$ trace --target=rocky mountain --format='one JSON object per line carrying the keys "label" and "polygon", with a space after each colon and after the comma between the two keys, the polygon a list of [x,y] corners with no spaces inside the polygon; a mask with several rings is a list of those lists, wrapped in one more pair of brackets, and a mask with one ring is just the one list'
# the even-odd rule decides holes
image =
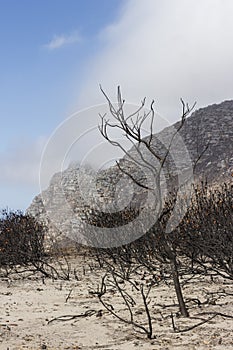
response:
{"label": "rocky mountain", "polygon": [[[115,166],[97,173],[89,169],[81,169],[73,165],[66,170],[53,176],[47,189],[35,197],[27,212],[49,225],[50,235],[73,238],[72,233],[79,234],[79,242],[82,242],[82,224],[91,211],[110,212],[117,212],[130,205],[145,201],[147,191],[134,183]],[[209,184],[225,181],[232,181],[233,169],[233,101],[227,101],[196,110],[187,120],[172,143],[168,159],[164,168],[163,181],[165,185],[167,176],[172,173],[172,176],[178,178],[178,184],[191,177],[207,180]],[[168,148],[174,132],[179,128],[180,121],[154,135],[152,142],[153,147],[160,155],[164,155]],[[126,157],[119,162],[128,172],[133,174],[140,181],[144,178],[143,169],[139,169],[138,164],[132,164],[129,157]],[[156,160],[142,148],[145,159],[151,164]],[[135,149],[131,149],[130,154],[133,158],[138,156]]]}
{"label": "rocky mountain", "polygon": [[[210,183],[214,181],[231,181],[231,177],[233,170],[233,101],[226,101],[219,104],[215,104],[195,111],[187,120],[180,132],[180,134],[190,154],[193,164],[201,154],[201,157],[197,164],[195,171],[196,175],[206,179]],[[173,126],[177,127],[178,123]]]}

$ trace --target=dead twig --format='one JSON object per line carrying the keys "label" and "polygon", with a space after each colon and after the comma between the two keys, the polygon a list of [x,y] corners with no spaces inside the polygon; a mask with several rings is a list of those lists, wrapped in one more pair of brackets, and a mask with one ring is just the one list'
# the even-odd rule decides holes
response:
{"label": "dead twig", "polygon": [[192,326],[181,330],[180,328],[179,330],[176,326],[175,328],[173,327],[175,332],[178,333],[182,333],[187,332],[204,324],[207,323],[217,316],[217,314],[214,315],[208,319],[198,323]]}
{"label": "dead twig", "polygon": [[211,314],[216,316],[220,316],[225,318],[229,318],[233,319],[233,315],[230,315],[218,312],[203,312],[201,313],[196,314],[199,315],[206,315],[210,314],[209,315]]}
{"label": "dead twig", "polygon": [[71,289],[68,294],[66,298],[65,302],[66,304],[69,299],[73,290],[74,289]]}
{"label": "dead twig", "polygon": [[[212,315],[211,317],[190,327],[183,329],[182,330],[177,328],[173,326],[174,331],[178,333],[180,333],[187,332],[204,324],[209,322],[216,317],[219,316],[226,318],[230,318],[233,319],[233,316],[218,312],[201,312],[203,313],[198,313],[197,316],[208,315]],[[174,323],[174,320],[173,321]]]}
{"label": "dead twig", "polygon": [[49,320],[47,324],[49,324],[55,321],[62,321],[62,322],[74,320],[74,319],[79,318],[89,317],[93,315],[98,312],[95,310],[87,310],[85,313],[73,315],[65,315],[54,318],[50,320]]}

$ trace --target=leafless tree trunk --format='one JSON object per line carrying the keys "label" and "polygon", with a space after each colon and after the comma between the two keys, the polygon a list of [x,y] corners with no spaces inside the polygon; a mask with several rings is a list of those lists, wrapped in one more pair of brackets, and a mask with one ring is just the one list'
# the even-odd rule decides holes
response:
{"label": "leafless tree trunk", "polygon": [[[190,108],[188,104],[185,104],[182,99],[182,114],[180,124],[170,139],[164,154],[160,154],[159,150],[155,149],[153,143],[153,126],[155,118],[154,101],[151,103],[149,112],[143,112],[145,105],[145,98],[142,102],[140,106],[136,111],[129,115],[125,115],[125,102],[122,98],[120,87],[118,87],[117,100],[117,106],[114,105],[101,87],[101,90],[108,103],[112,121],[105,115],[100,115],[101,121],[99,129],[103,137],[112,145],[121,149],[129,160],[143,169],[148,170],[153,174],[154,184],[146,185],[138,180],[135,176],[122,166],[120,162],[117,162],[118,168],[139,186],[153,193],[155,201],[156,212],[158,213],[158,219],[162,209],[161,180],[161,173],[169,161],[170,151],[176,136],[183,126],[187,117],[193,109],[195,105]],[[166,252],[166,256],[170,263],[173,279],[181,314],[186,317],[189,315],[185,304],[179,279],[179,271],[177,265],[175,253],[169,243],[169,239],[164,230],[163,234],[162,245]],[[113,129],[117,129],[121,131],[125,137],[132,145],[135,155],[128,151],[122,144],[111,137],[109,132]],[[149,135],[146,137],[142,137],[144,122],[149,122]],[[143,152],[141,145],[147,151],[155,162],[150,162]],[[173,208],[169,207],[170,213]]]}

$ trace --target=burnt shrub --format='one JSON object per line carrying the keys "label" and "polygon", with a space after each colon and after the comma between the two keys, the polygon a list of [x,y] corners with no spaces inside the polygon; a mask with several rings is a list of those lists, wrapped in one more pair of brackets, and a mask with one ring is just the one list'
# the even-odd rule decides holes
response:
{"label": "burnt shrub", "polygon": [[218,273],[227,278],[233,279],[233,192],[233,186],[229,183],[225,183],[215,188],[202,184],[195,188],[195,192],[190,206],[182,222],[176,231],[178,232],[180,250],[194,262],[200,265]]}
{"label": "burnt shrub", "polygon": [[9,265],[11,266],[16,265],[22,265],[35,262],[41,259],[44,255],[44,238],[46,227],[38,223],[34,217],[26,215],[19,211],[14,211],[2,210],[0,220],[0,266]]}

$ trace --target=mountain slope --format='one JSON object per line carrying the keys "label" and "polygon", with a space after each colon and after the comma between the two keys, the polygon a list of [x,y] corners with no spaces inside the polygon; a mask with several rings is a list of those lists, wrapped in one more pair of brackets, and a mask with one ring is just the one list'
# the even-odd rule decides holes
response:
{"label": "mountain slope", "polygon": [[[57,235],[60,233],[69,237],[71,231],[80,231],[81,237],[82,231],[80,223],[92,209],[102,211],[119,211],[127,205],[127,198],[130,203],[145,199],[145,190],[142,190],[127,182],[127,176],[122,174],[116,166],[95,174],[89,170],[71,167],[63,172],[54,175],[47,190],[35,197],[27,212],[50,225],[50,233]],[[171,152],[169,171],[178,176],[187,173],[188,178],[194,172],[195,178],[207,180],[209,184],[225,181],[232,181],[233,165],[233,101],[226,101],[219,104],[215,104],[195,111],[186,121],[178,136],[179,141],[175,142]],[[153,146],[162,156],[174,132],[179,126],[180,121],[153,136]],[[136,169],[127,163],[127,156],[120,162],[141,179],[141,174],[136,165]],[[149,161],[153,164],[154,160],[149,153]],[[135,156],[133,148],[130,153]],[[196,160],[202,155],[197,164]],[[142,149],[143,155],[146,150]]]}

